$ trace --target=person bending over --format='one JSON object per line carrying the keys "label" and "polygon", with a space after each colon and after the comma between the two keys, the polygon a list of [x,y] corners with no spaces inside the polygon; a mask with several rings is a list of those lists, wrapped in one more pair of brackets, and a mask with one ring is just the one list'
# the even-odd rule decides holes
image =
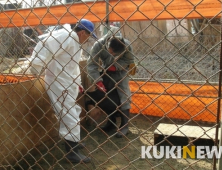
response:
{"label": "person bending over", "polygon": [[41,74],[44,72],[45,87],[48,95],[51,101],[51,103],[59,119],[60,126],[59,131],[60,135],[65,139],[65,146],[67,153],[66,157],[73,162],[90,162],[90,158],[84,155],[79,152],[80,131],[80,120],[79,116],[81,112],[81,107],[76,103],[76,99],[78,95],[79,91],[79,87],[81,87],[81,79],[80,74],[79,63],[81,56],[81,44],[85,43],[91,35],[96,38],[95,34],[93,33],[94,29],[94,24],[90,21],[85,19],[81,19],[77,24],[71,27],[65,27],[57,31],[53,31],[49,36],[45,38],[36,45],[32,54],[31,59],[31,70],[33,74]]}
{"label": "person bending over", "polygon": [[[91,50],[89,58],[87,61],[87,68],[89,80],[97,86],[99,90],[104,92],[108,92],[114,88],[117,90],[120,100],[120,106],[119,110],[121,119],[121,124],[116,135],[116,137],[120,138],[127,134],[129,130],[128,125],[129,118],[130,100],[131,94],[129,86],[129,77],[128,75],[130,71],[131,66],[134,65],[134,56],[132,52],[132,49],[128,40],[123,38],[119,36],[106,35],[97,41],[96,41],[93,46]],[[110,80],[115,82],[105,83],[103,77],[104,73],[108,76]],[[106,130],[108,125],[109,128],[115,128],[112,123],[111,124],[109,120],[105,128]],[[102,72],[100,72],[101,68],[100,67],[99,60],[102,61]],[[112,117],[112,122],[114,121]]]}

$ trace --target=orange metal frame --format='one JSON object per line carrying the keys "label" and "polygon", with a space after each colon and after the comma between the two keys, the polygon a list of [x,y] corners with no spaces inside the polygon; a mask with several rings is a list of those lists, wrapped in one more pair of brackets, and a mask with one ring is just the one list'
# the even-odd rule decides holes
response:
{"label": "orange metal frame", "polygon": [[[155,0],[113,0],[109,2],[109,21],[129,21],[152,20],[158,20],[190,18],[212,18],[221,16],[221,2],[218,0],[189,0],[191,1],[183,0],[163,0],[159,1]],[[40,24],[47,25],[54,25],[68,23],[74,23],[83,17],[89,19],[94,22],[98,22],[105,21],[107,15],[106,12],[106,1],[96,1],[98,2],[77,3],[66,5],[60,5],[47,7],[43,7],[30,9],[23,9],[7,11],[0,13],[0,27],[21,27],[29,25],[30,26],[35,26]]]}

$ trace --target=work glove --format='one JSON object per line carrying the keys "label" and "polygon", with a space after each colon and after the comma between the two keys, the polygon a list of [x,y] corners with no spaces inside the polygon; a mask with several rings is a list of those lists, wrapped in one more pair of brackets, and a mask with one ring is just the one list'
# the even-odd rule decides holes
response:
{"label": "work glove", "polygon": [[112,65],[106,70],[108,71],[112,71],[112,72],[116,71],[116,67]]}
{"label": "work glove", "polygon": [[79,93],[82,93],[80,94],[84,93],[84,90],[82,86],[79,86]]}
{"label": "work glove", "polygon": [[107,91],[102,81],[100,81],[96,83],[96,85],[98,88],[100,90],[104,92],[106,92]]}

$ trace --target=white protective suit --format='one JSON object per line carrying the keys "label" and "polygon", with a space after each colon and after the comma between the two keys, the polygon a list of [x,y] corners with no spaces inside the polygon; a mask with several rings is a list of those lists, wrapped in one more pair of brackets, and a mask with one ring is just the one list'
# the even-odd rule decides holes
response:
{"label": "white protective suit", "polygon": [[76,33],[69,28],[68,28],[55,31],[48,37],[38,43],[35,48],[31,57],[31,65],[39,72],[43,67],[45,71],[45,86],[48,94],[51,100],[52,105],[60,120],[60,126],[59,133],[67,140],[77,142],[80,140],[80,120],[79,116],[81,112],[80,106],[76,104],[76,100],[79,90],[79,85],[81,85],[81,80],[79,67],[79,63],[81,56],[81,51],[78,37]]}

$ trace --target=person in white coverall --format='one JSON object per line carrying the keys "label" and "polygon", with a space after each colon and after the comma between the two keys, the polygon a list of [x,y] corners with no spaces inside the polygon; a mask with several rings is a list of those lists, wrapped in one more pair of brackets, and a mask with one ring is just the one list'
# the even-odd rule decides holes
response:
{"label": "person in white coverall", "polygon": [[60,127],[59,132],[61,136],[65,138],[65,147],[68,154],[66,156],[70,161],[75,162],[90,162],[91,159],[80,153],[79,154],[80,145],[78,142],[80,139],[80,120],[79,116],[81,112],[81,107],[76,103],[76,99],[81,88],[81,79],[80,74],[79,63],[81,56],[81,50],[80,45],[86,43],[91,34],[96,39],[96,35],[92,32],[94,31],[94,26],[92,22],[85,19],[81,19],[77,24],[52,32],[50,35],[36,45],[31,57],[31,72],[35,74],[41,74],[44,69],[45,75],[45,84],[46,90],[50,98],[52,104],[56,113],[60,119]]}

